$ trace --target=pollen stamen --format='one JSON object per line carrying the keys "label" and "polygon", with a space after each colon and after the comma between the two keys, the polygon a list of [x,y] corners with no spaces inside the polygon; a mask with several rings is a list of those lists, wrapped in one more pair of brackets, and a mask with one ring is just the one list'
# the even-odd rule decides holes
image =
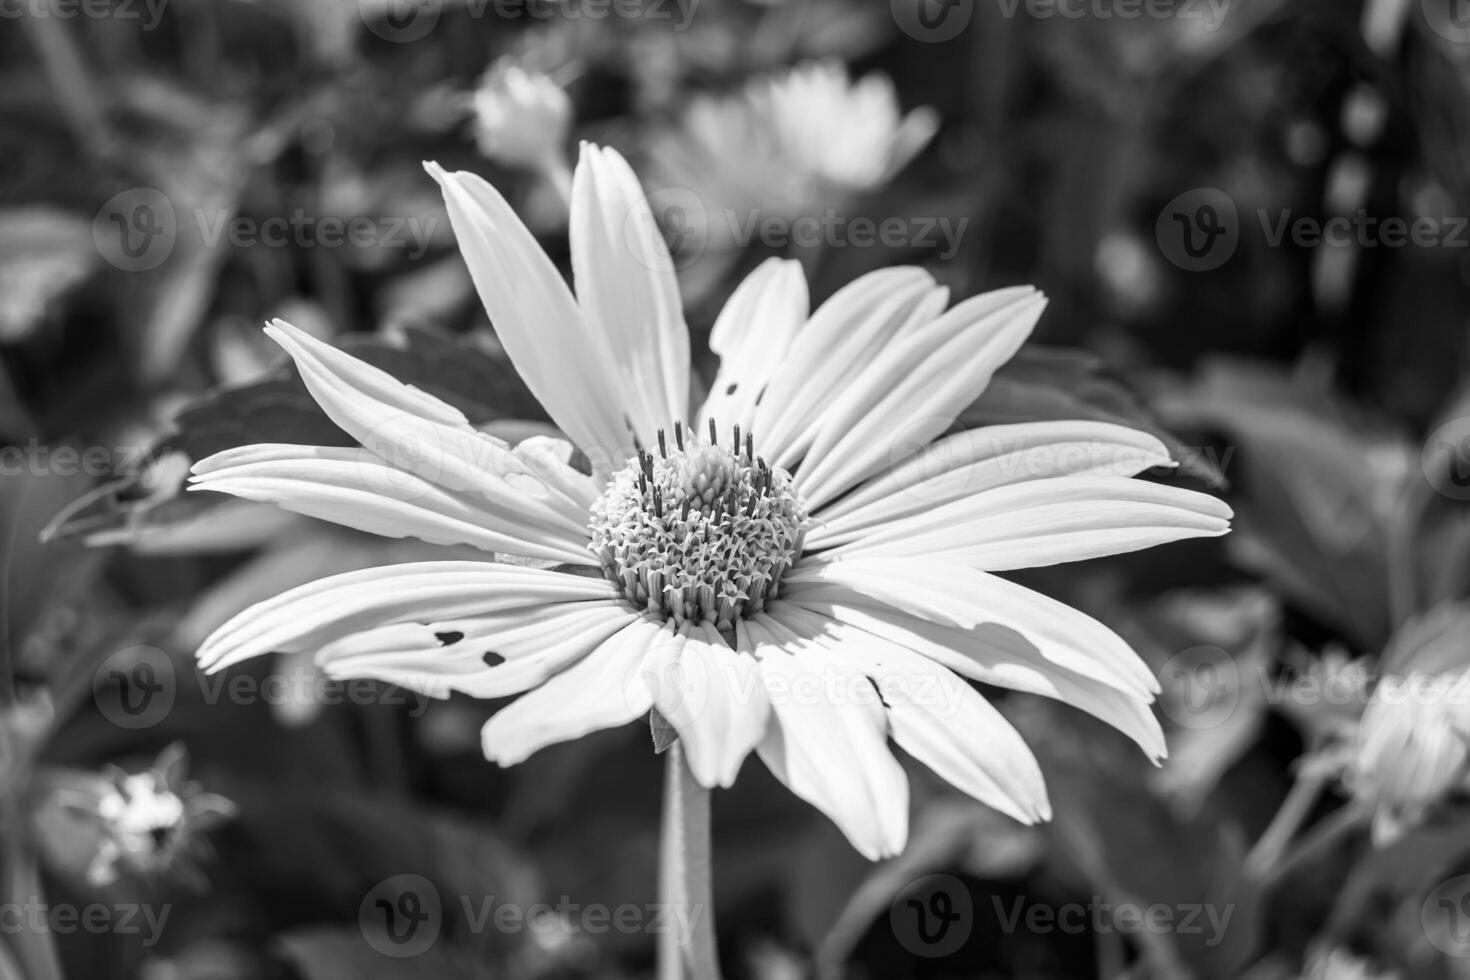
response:
{"label": "pollen stamen", "polygon": [[754,454],[751,434],[734,427],[734,440],[729,450],[714,442],[718,427],[710,421],[711,442],[685,439],[682,424],[674,424],[675,447],[672,453],[660,431],[658,456],[645,450],[613,477],[592,509],[592,549],[599,557],[606,576],[634,606],[678,622],[708,622],[727,632],[738,619],[758,614],[778,593],[782,577],[800,554],[805,514],[784,470],[775,469]]}

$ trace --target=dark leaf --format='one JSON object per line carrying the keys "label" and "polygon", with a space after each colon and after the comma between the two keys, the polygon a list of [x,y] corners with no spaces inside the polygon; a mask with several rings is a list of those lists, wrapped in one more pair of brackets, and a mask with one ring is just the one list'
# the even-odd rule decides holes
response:
{"label": "dark leaf", "polygon": [[[351,336],[340,339],[339,346],[404,383],[433,394],[463,412],[473,426],[503,419],[544,419],[544,412],[509,363],[493,356],[470,338],[451,338],[428,330],[406,329],[404,345],[395,345],[375,336]],[[295,368],[287,366],[276,375],[256,383],[212,393],[183,409],[175,419],[177,433],[168,442],[195,460],[240,445],[275,442],[296,444],[341,446],[352,445],[352,440],[329,420],[308,393]]]}
{"label": "dark leaf", "polygon": [[1038,421],[1088,420],[1113,423],[1150,432],[1164,442],[1185,473],[1218,488],[1227,484],[1223,473],[1215,462],[1186,446],[1163,427],[1139,399],[1120,382],[1104,374],[1100,359],[1084,350],[1033,345],[1024,346],[1013,359],[998,370],[980,397],[961,413],[957,423],[965,427]]}

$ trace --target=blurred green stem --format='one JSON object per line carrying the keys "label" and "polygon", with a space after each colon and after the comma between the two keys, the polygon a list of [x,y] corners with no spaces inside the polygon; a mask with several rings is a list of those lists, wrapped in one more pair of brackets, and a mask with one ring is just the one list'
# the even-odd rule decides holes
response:
{"label": "blurred green stem", "polygon": [[715,939],[711,884],[709,792],[695,780],[684,758],[682,745],[677,741],[666,750],[665,793],[661,828],[659,893],[665,928],[658,935],[657,980],[718,980],[719,976]]}

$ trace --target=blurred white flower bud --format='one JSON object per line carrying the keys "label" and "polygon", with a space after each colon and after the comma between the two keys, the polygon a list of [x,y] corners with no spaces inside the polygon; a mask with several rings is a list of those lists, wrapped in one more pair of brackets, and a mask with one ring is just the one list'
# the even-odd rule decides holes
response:
{"label": "blurred white flower bud", "polygon": [[1383,657],[1387,675],[1379,682],[1357,728],[1346,781],[1356,797],[1373,808],[1373,837],[1379,846],[1391,843],[1454,793],[1470,785],[1470,661],[1463,644],[1470,622],[1470,608],[1458,604],[1444,606],[1406,624]]}
{"label": "blurred white flower bud", "polygon": [[565,168],[564,149],[573,115],[572,103],[565,91],[545,74],[530,71],[503,59],[496,62],[485,72],[473,97],[473,128],[479,151],[489,159],[506,166],[545,170]]}
{"label": "blurred white flower bud", "polygon": [[180,742],[166,747],[149,769],[133,774],[111,766],[101,773],[54,769],[44,773],[31,817],[42,852],[55,870],[83,875],[90,886],[105,887],[125,876],[142,878],[167,877],[202,889],[205,882],[196,862],[210,851],[204,833],[236,814],[233,802],[205,791],[186,778],[187,754]]}

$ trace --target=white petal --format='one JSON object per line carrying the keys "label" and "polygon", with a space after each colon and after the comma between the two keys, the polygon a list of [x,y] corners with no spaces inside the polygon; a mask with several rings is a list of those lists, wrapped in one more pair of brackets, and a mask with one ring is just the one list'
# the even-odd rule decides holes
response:
{"label": "white petal", "polygon": [[687,624],[675,643],[665,644],[647,658],[643,670],[657,709],[679,734],[690,767],[700,784],[708,787],[732,785],[745,757],[754,749],[766,733],[770,710],[753,652],[732,650],[713,626]]}
{"label": "white petal", "polygon": [[594,478],[573,468],[572,461],[575,451],[571,443],[558,437],[539,434],[520,439],[512,451],[531,468],[546,483],[553,486],[582,513],[587,513],[600,492],[599,485]]}
{"label": "white petal", "polygon": [[196,464],[190,489],[216,491],[251,500],[273,503],[289,511],[384,536],[417,538],[434,544],[474,546],[485,550],[575,564],[596,564],[587,547],[588,534],[545,521],[530,508],[523,512],[503,507],[494,508],[473,494],[456,492],[389,465],[369,450],[277,444],[259,444],[219,453]]}
{"label": "white petal", "polygon": [[344,637],[320,649],[315,661],[331,678],[372,677],[440,698],[454,690],[478,698],[490,699],[521,693],[581,659],[639,616],[622,600],[566,602],[518,609],[495,615],[426,623],[398,623]]}
{"label": "white petal", "polygon": [[889,522],[998,487],[1032,480],[1071,475],[1106,475],[1130,477],[1149,468],[1173,465],[1166,446],[1147,432],[1109,423],[1060,421],[988,426],[961,432],[932,443],[916,455],[910,456],[820,511],[817,523],[806,536],[808,548],[824,548],[846,543],[877,524]]}
{"label": "white petal", "polygon": [[553,603],[615,599],[619,593],[604,579],[488,562],[442,561],[393,565],[336,575],[293,589],[243,610],[216,630],[202,645],[197,655],[200,666],[209,673],[272,650],[289,652],[320,647],[346,636],[393,623],[455,619]]}
{"label": "white petal", "polygon": [[440,185],[459,247],[501,343],[532,392],[562,430],[590,457],[599,473],[614,469],[632,449],[631,434],[624,421],[630,415],[608,337],[590,329],[560,273],[503,197],[482,178],[467,172],[447,173],[431,162],[425,168]]}
{"label": "white petal", "polygon": [[797,488],[810,507],[817,508],[865,478],[926,445],[949,428],[960,411],[982,393],[995,370],[1007,361],[1030,334],[1045,307],[1045,298],[1031,287],[1017,287],[974,296],[921,328],[899,338],[878,356],[867,361],[850,377],[817,422],[814,440],[796,475]]}
{"label": "white petal", "polygon": [[1148,700],[1160,690],[1152,672],[1122,638],[1096,619],[1057,600],[993,574],[925,559],[872,560],[804,561],[786,577],[791,588],[801,583],[814,587],[806,595],[838,596],[845,590],[868,596],[903,612],[945,626],[969,631],[985,625],[1020,632],[1050,663]]}
{"label": "white petal", "polygon": [[757,401],[785,357],[799,329],[809,316],[809,297],[805,276],[798,261],[770,258],[755,269],[734,290],[716,320],[709,341],[711,349],[721,357],[719,370],[696,420],[698,431],[703,432],[709,419],[714,419],[723,433],[738,423],[744,431],[751,431]]}
{"label": "white petal", "polygon": [[824,631],[829,644],[858,642],[865,631],[915,651],[960,674],[987,684],[1051,697],[1088,712],[1131,738],[1154,760],[1166,755],[1163,733],[1150,708],[1153,696],[1122,689],[1050,661],[1021,631],[988,624],[969,629],[932,622],[841,586],[826,584],[793,584],[783,593],[783,601],[802,606],[831,620]]}
{"label": "white petal", "polygon": [[332,421],[389,464],[435,484],[481,497],[490,508],[513,514],[532,515],[540,522],[574,531],[586,521],[586,509],[565,495],[557,479],[543,479],[535,460],[521,459],[502,441],[473,429],[456,411],[432,398],[442,409],[433,415],[413,406],[428,396],[396,381],[390,375],[277,319],[265,331],[291,355],[310,393]]}
{"label": "white petal", "polygon": [[908,831],[908,784],[906,774],[886,744],[887,721],[876,691],[852,662],[794,633],[765,615],[738,622],[742,648],[754,648],[773,709],[767,734],[757,750],[769,768],[792,792],[816,806],[833,820],[859,852],[873,861],[902,852]]}
{"label": "white petal", "polygon": [[914,515],[874,526],[869,532],[825,554],[834,557],[921,557],[992,571],[1036,567],[1126,553],[1187,538],[1220,536],[1228,532],[1231,509],[1217,498],[1189,490],[1119,477],[1069,476],[994,488]]}
{"label": "white petal", "polygon": [[623,725],[647,713],[654,702],[642,675],[644,658],[662,645],[675,642],[678,636],[664,625],[638,618],[581,660],[501,710],[482,728],[482,744],[486,758],[505,766],[516,764],[549,745],[578,738],[591,732]]}
{"label": "white petal", "polygon": [[[1051,817],[1041,768],[1019,733],[978,691],[945,667],[906,648],[871,635],[836,648],[839,655],[856,660],[880,693],[894,741],[948,782],[986,804],[1026,824]],[[771,618],[802,634],[820,634],[823,627],[820,616],[793,604],[777,602],[770,609]]]}
{"label": "white petal", "polygon": [[792,468],[812,440],[811,426],[849,381],[854,370],[885,350],[892,338],[930,320],[943,308],[947,294],[924,269],[897,267],[869,273],[848,284],[823,303],[801,329],[765,389],[752,424],[757,452],[776,465]]}
{"label": "white petal", "polygon": [[688,419],[690,352],[678,284],[670,254],[635,174],[618,152],[584,142],[572,186],[570,236],[576,293],[588,327],[608,339],[621,373],[628,401],[641,409],[633,414],[643,445],[654,446],[657,430]]}
{"label": "white petal", "polygon": [[930,107],[921,107],[912,110],[904,116],[893,137],[888,168],[883,177],[885,181],[898,172],[928,144],[938,129],[941,121],[939,113]]}

